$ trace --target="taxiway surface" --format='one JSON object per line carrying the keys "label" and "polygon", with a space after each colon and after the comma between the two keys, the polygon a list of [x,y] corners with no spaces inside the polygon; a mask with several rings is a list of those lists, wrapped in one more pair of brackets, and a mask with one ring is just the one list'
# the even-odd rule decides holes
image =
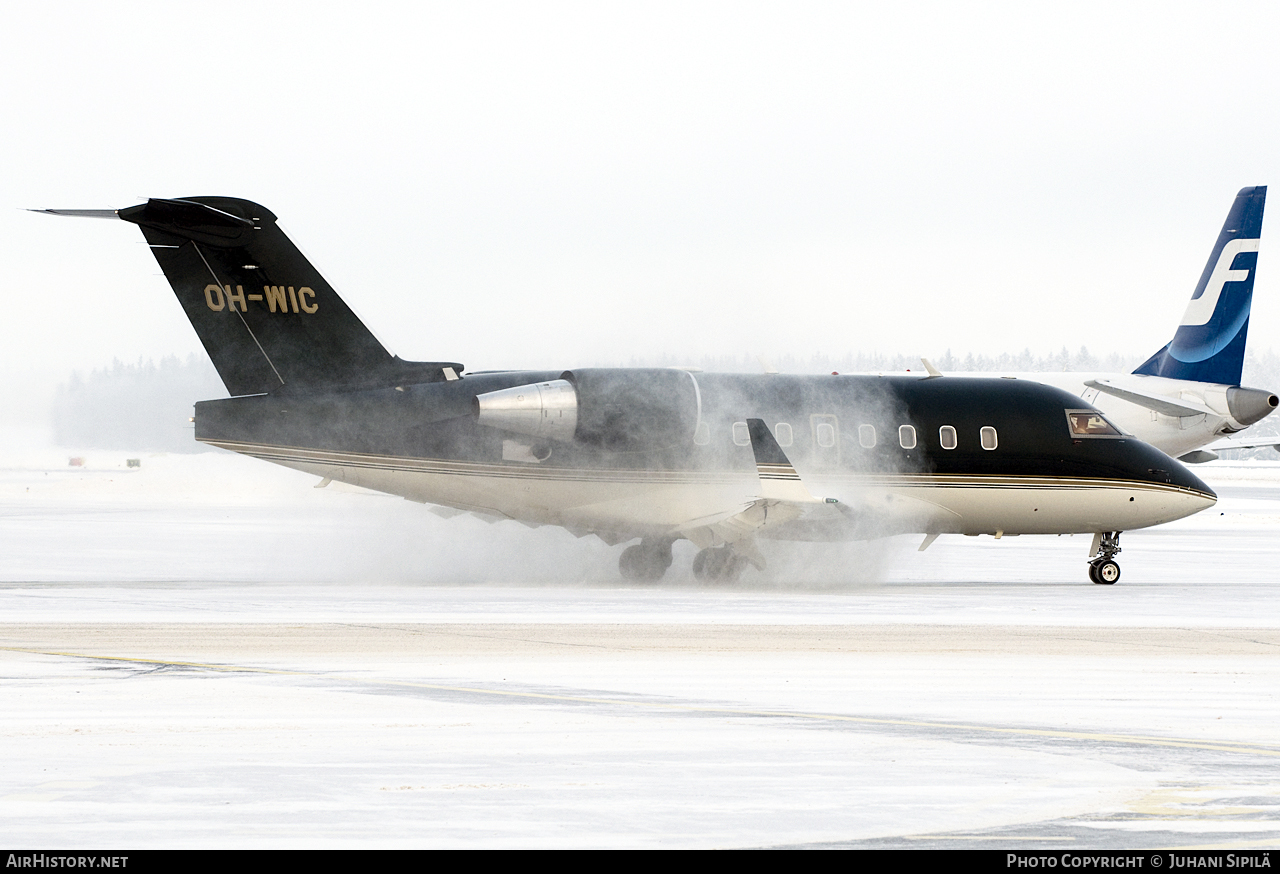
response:
{"label": "taxiway surface", "polygon": [[1280,846],[1280,463],[1198,467],[1222,499],[1214,510],[1163,528],[1126,534],[1119,586],[1090,586],[1083,576],[1087,538],[941,539],[922,555],[906,542],[834,549],[820,562],[783,550],[773,573],[730,588],[700,586],[679,572],[657,587],[633,588],[616,581],[616,550],[550,530],[434,517],[417,505],[342,489],[313,491],[311,479],[226,455],[150,458],[131,472],[117,455],[73,472],[36,457],[0,474],[0,835],[11,844],[48,847],[333,846],[817,846],[1270,847]]}

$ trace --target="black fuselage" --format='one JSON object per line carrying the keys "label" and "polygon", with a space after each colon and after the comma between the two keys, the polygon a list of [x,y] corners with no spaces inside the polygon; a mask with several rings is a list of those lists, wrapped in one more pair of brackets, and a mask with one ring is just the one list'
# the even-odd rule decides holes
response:
{"label": "black fuselage", "polygon": [[[799,468],[817,473],[1109,479],[1165,484],[1210,494],[1208,487],[1176,461],[1135,439],[1072,437],[1065,411],[1092,408],[1068,393],[1025,380],[854,375],[808,376],[697,373],[698,406],[693,427],[673,436],[646,420],[635,423],[636,434],[659,433],[652,441],[603,443],[556,442],[538,463],[544,468],[574,471],[609,470],[752,470],[752,448],[733,424],[760,417],[772,427],[789,424],[791,442],[784,449]],[[274,394],[202,402],[197,405],[196,438],[207,443],[299,448],[372,457],[435,459],[523,469],[530,461],[504,460],[504,445],[533,441],[474,421],[475,397],[496,390],[559,379],[563,373],[522,371],[473,374],[462,379],[350,392]],[[981,431],[994,428],[994,448],[983,448]],[[904,446],[900,428],[914,428],[914,446]],[[944,448],[944,428],[954,429],[955,448]],[[627,397],[614,399],[625,410]]]}

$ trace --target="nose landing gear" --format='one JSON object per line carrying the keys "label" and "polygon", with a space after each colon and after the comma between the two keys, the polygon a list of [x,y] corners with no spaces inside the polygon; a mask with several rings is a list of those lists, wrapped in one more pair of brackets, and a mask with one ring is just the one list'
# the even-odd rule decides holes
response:
{"label": "nose landing gear", "polygon": [[1121,573],[1119,564],[1114,560],[1114,556],[1120,553],[1119,538],[1121,532],[1102,532],[1095,536],[1088,573],[1090,579],[1093,583],[1103,585],[1113,585],[1119,580]]}

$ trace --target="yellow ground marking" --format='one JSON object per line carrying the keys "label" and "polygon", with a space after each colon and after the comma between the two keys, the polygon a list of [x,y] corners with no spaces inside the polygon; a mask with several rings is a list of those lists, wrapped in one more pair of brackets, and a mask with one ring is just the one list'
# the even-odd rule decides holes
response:
{"label": "yellow ground marking", "polygon": [[1228,843],[1192,845],[1183,847],[1170,847],[1165,851],[1182,851],[1211,850],[1228,851],[1233,850],[1238,851],[1252,848],[1268,850],[1277,848],[1277,841],[1273,838],[1245,841],[1239,841],[1233,840]]}
{"label": "yellow ground marking", "polygon": [[[343,682],[367,685],[391,686],[529,700],[539,700],[733,716],[789,718],[815,721],[969,731],[997,734],[1203,750],[1280,757],[1280,747],[1268,747],[1228,741],[1214,741],[1094,732],[1002,727],[977,724],[866,717],[798,711],[719,707],[532,692],[525,692],[385,679],[344,677]],[[332,675],[319,672],[130,657],[108,656],[17,647],[0,647],[0,651],[149,665],[196,668],[207,671],[335,679]]]}
{"label": "yellow ground marking", "polygon": [[907,840],[948,840],[1001,841],[1011,843],[1026,841],[1075,841],[1076,837],[1066,836],[1036,836],[1014,835],[957,835],[942,834],[938,835],[912,835],[902,836]]}
{"label": "yellow ground marking", "polygon": [[1259,787],[1256,791],[1247,785],[1223,786],[1215,785],[1163,787],[1150,792],[1129,807],[1136,813],[1159,818],[1184,818],[1189,817],[1203,819],[1250,816],[1273,813],[1280,804],[1280,797],[1276,798],[1276,804],[1269,805],[1231,806],[1221,803],[1222,799],[1246,794],[1250,796],[1265,795],[1276,797],[1276,792]]}

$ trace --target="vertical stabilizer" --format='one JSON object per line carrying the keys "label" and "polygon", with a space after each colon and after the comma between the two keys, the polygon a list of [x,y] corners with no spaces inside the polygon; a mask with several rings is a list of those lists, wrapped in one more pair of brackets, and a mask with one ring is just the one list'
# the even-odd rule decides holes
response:
{"label": "vertical stabilizer", "polygon": [[405,362],[389,353],[277,225],[275,216],[264,207],[246,200],[221,197],[196,197],[174,200],[155,199],[117,212],[119,218],[138,225],[231,395],[391,386],[401,382],[426,382],[446,379],[445,367],[461,372],[462,364]]}
{"label": "vertical stabilizer", "polygon": [[1133,373],[1185,380],[1232,385],[1240,383],[1258,256],[1266,193],[1266,185],[1241,189],[1238,193],[1172,341],[1137,369]]}

